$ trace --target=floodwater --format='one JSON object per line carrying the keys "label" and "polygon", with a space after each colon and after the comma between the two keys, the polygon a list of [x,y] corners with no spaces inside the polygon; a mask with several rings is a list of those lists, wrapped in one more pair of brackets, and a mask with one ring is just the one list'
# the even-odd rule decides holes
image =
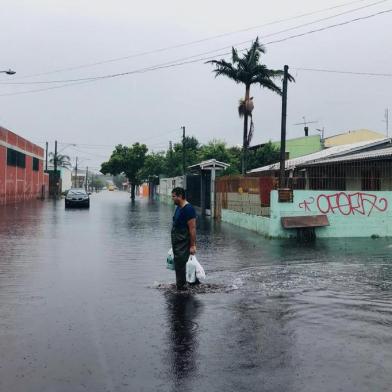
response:
{"label": "floodwater", "polygon": [[131,203],[127,194],[119,192],[103,192],[92,196],[90,210],[65,210],[62,202],[35,202],[0,209],[0,391],[8,392],[209,391],[333,392],[340,391],[392,391],[392,239],[350,239],[318,240],[313,244],[301,245],[292,240],[267,240],[251,232],[226,224],[216,224],[200,219],[198,225],[198,258],[206,269],[208,286],[189,293],[177,294],[170,285],[175,275],[164,267],[170,239],[171,207],[141,200]]}

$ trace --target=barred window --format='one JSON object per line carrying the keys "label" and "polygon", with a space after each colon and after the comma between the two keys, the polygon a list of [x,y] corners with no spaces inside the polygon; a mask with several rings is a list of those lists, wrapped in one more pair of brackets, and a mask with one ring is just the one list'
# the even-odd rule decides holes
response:
{"label": "barred window", "polygon": [[9,148],[7,148],[7,165],[10,166],[17,166],[17,151]]}
{"label": "barred window", "polygon": [[33,156],[33,171],[39,171],[39,160],[38,158],[34,158]]}
{"label": "barred window", "polygon": [[26,156],[25,154],[10,148],[7,148],[7,165],[10,166],[16,166],[21,168],[25,168],[26,164]]}
{"label": "barred window", "polygon": [[18,152],[17,153],[17,166],[21,168],[25,168],[26,166],[26,155],[24,153]]}

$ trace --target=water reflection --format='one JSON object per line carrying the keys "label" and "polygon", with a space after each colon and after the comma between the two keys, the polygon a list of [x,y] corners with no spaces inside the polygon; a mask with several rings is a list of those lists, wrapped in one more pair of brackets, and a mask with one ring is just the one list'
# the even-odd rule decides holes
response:
{"label": "water reflection", "polygon": [[169,362],[170,366],[169,371],[174,383],[173,391],[183,391],[188,389],[190,383],[190,379],[197,374],[197,360],[198,338],[198,325],[197,320],[202,310],[202,304],[194,295],[190,294],[166,293],[167,313],[169,324]]}
{"label": "water reflection", "polygon": [[[339,390],[361,392],[390,390],[392,358],[392,265],[391,261],[392,239],[317,239],[316,243],[304,245],[290,240],[267,240],[257,234],[229,225],[199,218],[198,227],[199,260],[207,272],[207,283],[192,293],[178,294],[172,291],[173,273],[165,269],[165,255],[170,245],[170,223],[174,207],[137,200],[132,206],[128,194],[105,192],[92,196],[90,210],[65,210],[63,202],[37,202],[0,209],[0,353],[7,353],[0,360],[0,391],[119,391],[205,391],[326,392]],[[150,290],[155,280],[163,285],[160,292]]]}

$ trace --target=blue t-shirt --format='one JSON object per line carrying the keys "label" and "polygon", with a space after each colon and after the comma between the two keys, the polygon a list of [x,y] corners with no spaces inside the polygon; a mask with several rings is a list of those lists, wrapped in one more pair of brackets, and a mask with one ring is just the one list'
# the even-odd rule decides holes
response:
{"label": "blue t-shirt", "polygon": [[174,214],[173,219],[173,227],[176,228],[180,229],[184,229],[188,227],[187,224],[189,220],[196,218],[196,214],[195,210],[192,205],[188,203],[184,207],[180,208],[178,205],[177,207]]}

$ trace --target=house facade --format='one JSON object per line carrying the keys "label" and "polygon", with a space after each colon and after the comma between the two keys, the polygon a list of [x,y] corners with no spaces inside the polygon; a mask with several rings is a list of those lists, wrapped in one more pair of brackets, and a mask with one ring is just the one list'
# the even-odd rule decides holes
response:
{"label": "house facade", "polygon": [[0,127],[0,205],[8,204],[32,199],[43,198],[47,195],[49,184],[49,180],[48,175],[44,173],[44,150],[40,147],[20,136],[4,128]]}
{"label": "house facade", "polygon": [[292,237],[305,230],[312,230],[316,236],[336,238],[341,237],[392,237],[392,155],[392,140],[387,138],[374,141],[360,142],[348,145],[334,147],[303,157],[286,161],[286,189],[278,189],[277,182],[280,163],[255,169],[253,177],[244,177],[233,180],[229,178],[221,179],[217,189],[217,199],[220,203],[221,216],[222,220],[260,233],[270,237]]}

